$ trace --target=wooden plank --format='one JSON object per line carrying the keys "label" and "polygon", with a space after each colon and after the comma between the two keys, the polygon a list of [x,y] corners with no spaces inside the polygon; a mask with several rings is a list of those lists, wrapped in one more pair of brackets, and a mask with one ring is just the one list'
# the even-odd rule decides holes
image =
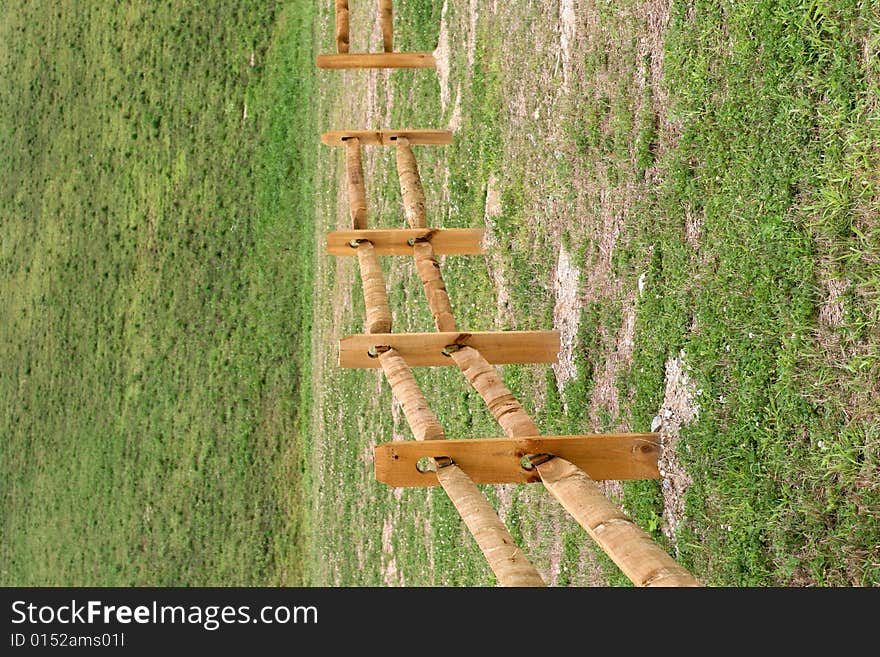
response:
{"label": "wooden plank", "polygon": [[343,256],[356,256],[356,247],[351,246],[352,240],[369,240],[373,245],[377,255],[413,255],[413,247],[407,240],[428,240],[431,244],[435,254],[464,255],[483,254],[482,242],[484,235],[484,229],[443,229],[423,228],[421,229],[381,229],[359,230],[339,230],[328,233],[326,239],[326,251],[328,255]]}
{"label": "wooden plank", "polygon": [[454,440],[414,441],[396,441],[377,445],[374,449],[375,476],[378,481],[394,487],[414,487],[435,486],[439,483],[434,472],[419,472],[417,462],[423,458],[450,457],[476,484],[521,483],[541,482],[541,478],[537,469],[527,470],[522,467],[521,458],[528,454],[553,454],[573,463],[595,480],[659,479],[658,460],[660,449],[659,435],[655,433],[631,433],[627,434],[603,434]]}
{"label": "wooden plank", "polygon": [[436,64],[433,52],[404,52],[386,53],[353,53],[321,54],[317,56],[316,63],[319,68],[326,69],[362,69],[385,68],[435,68]]}
{"label": "wooden plank", "polygon": [[455,360],[441,352],[449,345],[464,345],[474,347],[491,363],[552,363],[557,361],[560,343],[559,333],[555,331],[500,331],[496,332],[456,332],[363,334],[349,336],[340,340],[339,366],[345,368],[380,368],[379,359],[371,357],[368,352],[375,346],[389,346],[396,350],[410,367],[429,366],[456,366]]}
{"label": "wooden plank", "polygon": [[388,129],[384,130],[335,130],[322,133],[321,138],[322,143],[329,146],[344,146],[346,139],[357,138],[362,146],[394,146],[398,138],[405,138],[409,140],[410,145],[448,145],[453,143],[453,133],[448,130],[418,129]]}

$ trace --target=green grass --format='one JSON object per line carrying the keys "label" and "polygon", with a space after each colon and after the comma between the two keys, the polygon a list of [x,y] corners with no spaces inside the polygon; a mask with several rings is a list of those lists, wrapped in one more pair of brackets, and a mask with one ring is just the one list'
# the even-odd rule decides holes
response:
{"label": "green grass", "polygon": [[[503,367],[505,381],[547,432],[588,432],[595,382],[615,344],[628,299],[635,298],[635,345],[631,365],[618,372],[619,412],[597,408],[598,428],[648,430],[663,400],[667,361],[684,351],[699,408],[698,420],[683,429],[678,454],[693,482],[686,496],[687,516],[672,540],[662,535],[662,490],[659,482],[627,482],[621,502],[633,518],[707,583],[725,585],[876,585],[880,526],[877,511],[878,281],[878,15],[868,2],[756,3],[676,2],[664,37],[662,99],[645,80],[656,64],[640,50],[644,28],[640,5],[630,2],[596,6],[598,25],[583,45],[580,73],[554,110],[569,139],[561,156],[548,145],[537,173],[515,113],[539,109],[543,91],[561,83],[531,32],[543,25],[525,9],[506,6],[503,18],[480,12],[471,71],[460,32],[467,30],[467,9],[450,2],[452,95],[461,82],[461,125],[454,145],[441,154],[429,148],[418,151],[431,206],[445,226],[482,226],[490,177],[501,193],[503,212],[490,223],[499,245],[486,261],[447,257],[442,268],[461,327],[549,328],[554,302],[551,283],[559,243],[567,247],[586,278],[599,259],[596,243],[607,207],[624,218],[611,258],[610,286],[583,303],[575,353],[576,378],[561,392],[546,367]],[[399,500],[370,480],[367,441],[410,436],[404,422],[392,423],[388,387],[373,373],[327,373],[326,426],[353,411],[358,421],[321,443],[321,468],[345,482],[314,502],[313,513],[325,523],[313,544],[314,582],[385,582],[363,564],[393,564],[398,573],[389,580],[414,584],[488,584],[493,580],[446,499],[435,491],[405,490]],[[499,435],[477,397],[446,369],[416,372],[431,405],[452,438]],[[535,487],[511,487],[505,513],[512,534],[540,569],[551,563],[547,496]],[[392,118],[402,124],[439,127],[433,77],[393,74]],[[399,330],[431,330],[430,318],[411,270],[394,265],[388,278]],[[587,535],[565,517],[560,523],[559,584],[582,584]],[[429,49],[436,41],[434,5],[409,2],[404,22],[413,29],[412,48]],[[383,154],[380,221],[393,226],[401,222],[392,158]],[[548,198],[571,213],[561,235],[552,234],[543,223]],[[492,268],[507,283],[511,317],[496,317]],[[838,322],[827,324],[828,280],[843,280]],[[593,556],[611,585],[628,584],[613,564],[602,554]],[[345,329],[360,333],[361,301],[357,290]],[[449,168],[448,195],[440,206],[436,168]],[[663,134],[656,103],[663,103],[676,134]],[[333,517],[341,513],[359,529],[343,534]],[[393,539],[391,552],[381,550],[382,527]],[[501,503],[500,489],[485,488],[492,502]],[[346,470],[350,458],[359,464],[355,479]],[[534,90],[520,100],[519,87]]]}
{"label": "green grass", "polygon": [[0,191],[2,289],[0,400],[2,529],[0,581],[8,585],[259,584],[296,583],[302,579],[297,484],[301,466],[296,441],[311,314],[310,278],[313,151],[300,135],[313,132],[310,15],[304,7],[248,2],[222,8],[184,1],[168,5],[114,5],[84,2],[48,10],[37,3],[19,2],[4,7],[0,27],[3,39],[0,132],[3,174]]}
{"label": "green grass", "polygon": [[[345,95],[368,74],[315,70],[313,56],[332,47],[332,5],[240,3],[224,10],[181,1],[172,7],[80,5],[51,11],[22,0],[2,12],[0,66],[0,218],[0,297],[0,495],[3,500],[0,581],[4,584],[143,584],[492,585],[494,576],[442,489],[390,490],[373,479],[371,445],[411,435],[379,371],[336,368],[335,341],[362,330],[363,304],[353,264],[326,258],[314,244],[345,215],[340,151],[316,145],[321,129],[386,127],[336,124],[362,115]],[[429,71],[396,71],[376,77],[374,122],[389,111],[392,127],[445,127],[460,89],[460,125],[453,146],[417,148],[432,225],[482,228],[489,182],[501,196],[501,214],[490,221],[495,246],[487,257],[448,257],[441,266],[461,329],[550,329],[554,311],[553,280],[561,244],[582,273],[574,378],[561,389],[547,366],[505,366],[503,379],[547,434],[649,428],[664,398],[667,360],[684,352],[700,415],[683,430],[677,454],[692,481],[677,536],[663,535],[663,488],[655,481],[625,483],[619,500],[630,515],[706,583],[721,585],[876,585],[880,580],[880,434],[878,430],[880,319],[880,178],[880,16],[869,2],[675,2],[663,38],[663,84],[647,84],[658,62],[645,54],[643,6],[628,0],[595,6],[567,83],[557,56],[558,20],[523,3],[481,4],[470,54],[468,3],[449,2],[451,102],[441,114],[439,78]],[[534,564],[562,585],[628,582],[540,486],[482,487]],[[415,374],[450,439],[501,435],[481,400],[453,368],[425,368]],[[396,332],[434,329],[411,262],[384,259]],[[439,39],[440,3],[417,0],[396,6],[396,44],[400,50],[432,50]],[[372,223],[399,227],[403,220],[392,151],[372,151],[379,177],[366,181]],[[596,401],[597,387],[634,308],[634,352],[613,383],[620,407]],[[610,216],[620,228],[605,253],[599,248]],[[499,315],[497,280],[503,280],[510,306]]]}
{"label": "green grass", "polygon": [[[880,498],[875,476],[878,462],[876,358],[861,356],[878,352],[877,314],[877,250],[880,240],[877,218],[878,117],[877,12],[867,2],[785,3],[728,9],[697,2],[693,20],[677,5],[667,45],[670,88],[681,94],[677,108],[685,127],[660,202],[670,223],[680,223],[683,207],[704,217],[699,263],[685,263],[680,247],[664,248],[662,284],[670,297],[688,301],[669,314],[700,327],[684,340],[704,398],[699,422],[687,431],[683,458],[695,482],[686,502],[692,523],[685,537],[684,559],[713,583],[863,585],[879,581],[877,550],[880,522],[874,510]],[[840,275],[858,292],[845,302],[846,312],[864,319],[827,326],[817,312],[827,293],[824,281]],[[832,344],[842,346],[840,354],[828,353]]]}

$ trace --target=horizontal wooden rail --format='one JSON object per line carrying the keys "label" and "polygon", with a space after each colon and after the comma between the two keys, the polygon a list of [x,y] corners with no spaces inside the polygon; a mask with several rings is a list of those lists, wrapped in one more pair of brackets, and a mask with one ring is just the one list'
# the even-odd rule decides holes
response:
{"label": "horizontal wooden rail", "polygon": [[[551,457],[544,461],[536,461],[534,466],[547,489],[588,533],[636,586],[700,586],[699,582],[675,561],[643,530],[633,523],[619,507],[608,499],[596,483],[584,470],[560,455],[545,451]],[[468,380],[479,393],[507,436],[513,438],[530,438],[539,434],[535,423],[509,391],[481,353],[472,348],[466,348],[452,354]]]}
{"label": "horizontal wooden rail", "polygon": [[654,541],[651,536],[637,525],[615,504],[606,497],[603,492],[586,473],[564,458],[556,457],[535,466],[546,488],[587,532],[630,580],[637,586],[678,587],[692,587],[701,586],[700,582],[681,566]]}
{"label": "horizontal wooden rail", "polygon": [[452,353],[452,358],[472,386],[482,397],[487,407],[501,427],[507,437],[527,437],[540,435],[539,429],[518,401],[504,384],[496,368],[492,367],[492,362],[481,345],[472,344]]}
{"label": "horizontal wooden rail", "polygon": [[359,139],[352,139],[346,142],[346,173],[349,201],[349,211],[353,229],[367,229],[367,213],[365,185]]}
{"label": "horizontal wooden rail", "polygon": [[437,259],[430,242],[421,242],[414,245],[413,252],[415,262],[437,330],[441,332],[453,332],[457,330],[456,322],[452,313],[451,302],[442,277]]}
{"label": "horizontal wooden rail", "polygon": [[353,53],[321,54],[317,56],[316,63],[319,68],[326,69],[364,69],[387,68],[436,68],[436,63],[433,52],[396,52],[392,53]]}
{"label": "horizontal wooden rail", "polygon": [[[444,354],[443,349],[451,345],[470,346],[478,349],[487,362],[500,364],[511,363],[551,363],[557,360],[560,342],[559,333],[555,331],[501,331],[497,332],[474,332],[398,333],[359,335],[349,336],[340,340],[339,357],[339,366],[345,368],[376,368],[380,366],[378,358],[372,357],[369,352],[376,346],[391,347],[402,356],[410,367],[427,366],[456,366],[454,359]],[[538,431],[532,431],[527,435],[536,435]]]}
{"label": "horizontal wooden rail", "polygon": [[453,133],[448,130],[418,129],[387,129],[385,130],[335,130],[322,133],[321,138],[322,143],[329,146],[343,146],[348,139],[357,138],[362,146],[394,146],[399,138],[407,138],[411,145],[448,145],[453,143]]}
{"label": "horizontal wooden rail", "polygon": [[399,182],[404,209],[404,215],[410,228],[427,228],[426,209],[426,201],[417,162],[410,146],[410,142],[407,138],[403,137],[396,142],[396,160]]}
{"label": "horizontal wooden rail", "polygon": [[360,244],[357,250],[362,286],[365,309],[365,329],[368,334],[381,334],[391,332],[392,317],[388,302],[385,279],[377,257],[372,246],[368,241]]}
{"label": "horizontal wooden rail", "polygon": [[446,457],[451,458],[476,484],[521,483],[541,482],[541,477],[535,468],[526,469],[521,462],[524,456],[532,454],[552,454],[563,458],[581,468],[594,480],[634,480],[659,478],[658,462],[660,443],[658,434],[652,433],[617,434],[568,436],[540,436],[521,438],[501,438],[435,441],[415,443],[396,441],[379,445],[373,450],[376,480],[391,486],[403,487],[436,486],[438,482],[434,472],[418,470],[419,459]]}
{"label": "horizontal wooden rail", "polygon": [[326,253],[335,256],[356,256],[356,240],[366,240],[372,242],[377,255],[413,255],[413,244],[417,241],[430,241],[435,255],[478,255],[483,253],[483,240],[485,232],[483,229],[451,229],[424,228],[420,229],[380,229],[358,230],[339,230],[328,233],[326,237]]}

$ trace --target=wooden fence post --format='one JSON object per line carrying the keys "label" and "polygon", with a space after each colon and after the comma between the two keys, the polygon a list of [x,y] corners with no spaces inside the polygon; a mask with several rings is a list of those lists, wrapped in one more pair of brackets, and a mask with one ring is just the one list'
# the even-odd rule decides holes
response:
{"label": "wooden fence post", "polygon": [[334,130],[323,132],[321,136],[321,143],[330,146],[341,146],[348,138],[358,137],[362,146],[394,146],[398,138],[408,138],[410,145],[447,145],[452,143],[453,139],[452,131],[446,130],[423,129],[382,129],[378,130]]}
{"label": "wooden fence post", "polygon": [[345,336],[339,343],[339,366],[345,368],[377,368],[381,366],[377,359],[370,356],[368,351],[376,345],[386,345],[395,349],[410,367],[443,367],[457,365],[450,355],[451,350],[470,346],[478,351],[483,359],[493,364],[528,363],[555,363],[559,348],[559,333],[555,331],[491,331],[487,332],[437,332],[415,333],[363,334]]}
{"label": "wooden fence post", "polygon": [[[471,479],[457,466],[447,460],[438,464],[437,477],[485,556],[500,585],[513,587],[544,586],[543,580],[514,541],[494,510]],[[403,407],[404,414],[417,440],[445,439],[443,430],[427,403],[408,365],[392,348],[379,355],[379,359],[394,394]]]}
{"label": "wooden fence post", "polygon": [[329,232],[326,237],[326,250],[328,254],[338,256],[352,256],[356,255],[351,244],[353,240],[366,239],[373,243],[378,255],[412,255],[414,243],[421,241],[430,241],[434,254],[475,255],[484,253],[482,242],[485,232],[481,229],[438,229],[426,228],[424,229],[398,229],[338,230]]}
{"label": "wooden fence post", "polygon": [[316,65],[323,69],[360,69],[383,68],[436,68],[436,62],[433,52],[394,52],[372,53],[353,53],[319,54],[316,59]]}

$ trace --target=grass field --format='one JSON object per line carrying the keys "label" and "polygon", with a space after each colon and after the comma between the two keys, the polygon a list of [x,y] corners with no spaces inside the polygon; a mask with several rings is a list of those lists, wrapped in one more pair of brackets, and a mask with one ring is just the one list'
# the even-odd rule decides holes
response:
{"label": "grass field", "polygon": [[[880,13],[869,1],[761,2],[520,1],[513,3],[414,0],[400,3],[394,20],[398,50],[439,50],[440,71],[317,71],[313,55],[333,49],[333,4],[305,2],[107,6],[85,2],[51,11],[35,2],[13,2],[0,13],[0,218],[0,398],[1,584],[490,585],[493,575],[442,490],[388,489],[373,479],[371,445],[412,436],[379,371],[337,369],[335,341],[364,327],[356,262],[322,254],[323,232],[348,223],[341,150],[319,146],[317,132],[333,128],[454,127],[456,143],[446,148],[417,147],[432,225],[489,229],[489,255],[444,258],[442,268],[461,329],[561,329],[569,347],[560,366],[505,366],[503,378],[547,434],[649,429],[659,420],[667,447],[663,482],[608,483],[606,491],[702,580],[713,585],[878,585],[880,578]],[[546,581],[558,585],[626,585],[620,573],[540,486],[483,487]],[[491,437],[501,432],[458,371],[432,367],[415,373],[450,438]],[[386,258],[385,266],[396,331],[433,330],[426,302],[410,260]],[[372,148],[364,155],[371,224],[398,227],[403,223],[393,152]],[[374,3],[352,3],[352,50],[381,50]]]}
{"label": "grass field", "polygon": [[310,318],[311,190],[315,151],[303,134],[312,134],[312,24],[307,3],[161,4],[71,2],[48,10],[43,2],[13,2],[3,7],[0,96],[2,214],[0,354],[0,497],[2,501],[1,583],[25,585],[241,584],[298,583],[301,579],[299,488],[301,461],[296,445],[302,377],[308,377],[307,342]]}

